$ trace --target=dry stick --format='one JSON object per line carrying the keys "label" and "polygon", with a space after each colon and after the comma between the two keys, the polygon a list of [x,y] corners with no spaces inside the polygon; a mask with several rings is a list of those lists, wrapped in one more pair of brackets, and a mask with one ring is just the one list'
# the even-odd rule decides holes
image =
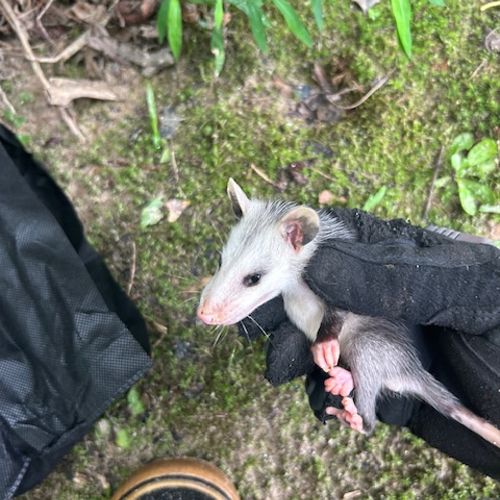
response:
{"label": "dry stick", "polygon": [[432,204],[434,191],[435,183],[440,172],[442,165],[443,155],[445,147],[441,146],[436,164],[434,171],[433,179],[432,179],[426,203],[423,214],[423,219],[425,220],[427,219],[428,213]]}
{"label": "dry stick", "polygon": [[332,177],[322,172],[318,169],[314,167],[309,167],[310,170],[314,172],[328,180],[335,182],[335,179]]}
{"label": "dry stick", "polygon": [[475,77],[485,65],[487,62],[486,58],[485,60],[484,58],[482,61],[473,72],[470,77],[471,79]]}
{"label": "dry stick", "polygon": [[9,100],[7,96],[1,87],[0,88],[0,96],[5,105],[9,110],[12,114],[17,114],[15,109],[14,107]]}
{"label": "dry stick", "polygon": [[363,104],[363,103],[377,91],[387,82],[394,71],[392,71],[385,76],[370,89],[363,97],[353,104],[347,106],[335,105],[339,108],[345,110],[351,110],[356,108]]}
{"label": "dry stick", "polygon": [[481,12],[483,12],[491,8],[495,7],[500,6],[500,1],[493,1],[486,4],[485,4],[480,8]]}
{"label": "dry stick", "polygon": [[260,177],[266,182],[271,185],[277,189],[281,188],[269,177],[261,170],[253,164],[250,164],[250,169],[252,170]]}
{"label": "dry stick", "polygon": [[[9,4],[8,0],[0,0],[0,4],[7,20],[18,37],[35,74],[43,86],[50,103],[51,93],[51,87],[40,65],[36,60],[28,40],[28,38],[23,26],[19,22],[12,8]],[[85,141],[85,137],[71,115],[68,109],[60,108],[58,108],[62,118],[70,129],[82,142]]]}
{"label": "dry stick", "polygon": [[129,282],[127,288],[127,294],[130,295],[134,282],[136,271],[136,256],[137,254],[136,249],[136,245],[134,241],[132,241],[132,261],[131,266],[130,277]]}
{"label": "dry stick", "polygon": [[53,45],[54,45],[54,43],[52,39],[51,39],[41,21],[42,18],[50,7],[54,0],[49,0],[45,6],[36,18],[36,23],[39,28],[42,32],[46,39]]}
{"label": "dry stick", "polygon": [[71,58],[74,55],[79,52],[82,48],[86,46],[87,42],[87,38],[90,30],[82,35],[76,39],[68,46],[57,55],[52,57],[41,57],[33,59],[38,62],[43,63],[54,64],[60,62],[64,62]]}

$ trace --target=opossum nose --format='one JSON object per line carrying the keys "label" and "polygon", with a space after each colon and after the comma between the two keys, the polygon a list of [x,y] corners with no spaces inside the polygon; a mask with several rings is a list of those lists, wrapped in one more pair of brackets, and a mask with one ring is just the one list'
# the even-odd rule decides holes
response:
{"label": "opossum nose", "polygon": [[217,315],[206,303],[202,303],[199,307],[197,311],[197,316],[200,320],[206,324],[216,324],[220,321],[217,317]]}

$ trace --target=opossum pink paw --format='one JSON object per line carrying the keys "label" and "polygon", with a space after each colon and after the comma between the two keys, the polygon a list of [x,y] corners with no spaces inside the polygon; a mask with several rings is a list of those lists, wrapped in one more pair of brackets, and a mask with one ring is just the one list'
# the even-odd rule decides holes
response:
{"label": "opossum pink paw", "polygon": [[325,380],[325,390],[330,393],[334,395],[348,396],[352,391],[354,387],[353,379],[351,373],[347,370],[341,367],[336,366],[329,371],[330,378]]}
{"label": "opossum pink paw", "polygon": [[336,408],[337,407],[327,407],[325,410],[326,414],[334,416],[343,424],[349,427],[350,427],[350,423],[346,420],[346,413],[344,410]]}
{"label": "opossum pink paw", "polygon": [[332,338],[327,340],[313,343],[311,349],[314,361],[318,366],[326,372],[328,372],[337,365],[340,354],[340,349],[338,340]]}
{"label": "opossum pink paw", "polygon": [[344,397],[342,401],[342,404],[344,408],[345,419],[350,427],[354,430],[361,432],[363,432],[363,422],[362,417],[358,414],[357,409],[352,398]]}

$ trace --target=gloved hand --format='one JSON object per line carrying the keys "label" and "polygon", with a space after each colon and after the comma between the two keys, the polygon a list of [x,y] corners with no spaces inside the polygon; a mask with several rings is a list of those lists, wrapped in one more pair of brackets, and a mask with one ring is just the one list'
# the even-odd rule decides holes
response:
{"label": "gloved hand", "polygon": [[[328,304],[360,314],[402,319],[415,326],[410,329],[418,348],[424,367],[445,384],[467,407],[500,427],[500,251],[491,245],[467,243],[412,226],[401,220],[384,221],[357,210],[336,209],[331,211],[357,234],[357,241],[332,240],[318,250],[305,273],[305,278],[312,290]],[[240,325],[240,332],[252,339],[263,330],[269,335],[266,377],[275,386],[307,373],[306,388],[310,403],[317,417],[324,421],[328,418],[324,410],[329,406],[340,407],[340,399],[325,392],[323,383],[326,376],[313,362],[309,343],[303,334],[287,320],[281,299],[275,299],[252,313],[253,321],[246,319]],[[500,451],[459,424],[444,417],[428,406],[413,399],[394,397],[380,402],[377,413],[380,420],[393,424],[406,426],[433,446],[485,473],[500,479]]]}

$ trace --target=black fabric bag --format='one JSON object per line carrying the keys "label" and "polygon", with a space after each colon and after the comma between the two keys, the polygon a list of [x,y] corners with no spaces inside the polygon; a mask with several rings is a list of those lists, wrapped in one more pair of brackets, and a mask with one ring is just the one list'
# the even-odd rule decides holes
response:
{"label": "black fabric bag", "polygon": [[71,204],[40,164],[35,161],[8,130],[0,124],[0,498],[8,498],[26,491],[42,480],[70,448],[82,438],[111,402],[122,394],[151,367],[146,327],[140,313],[115,282],[100,257],[85,239],[82,227]]}

